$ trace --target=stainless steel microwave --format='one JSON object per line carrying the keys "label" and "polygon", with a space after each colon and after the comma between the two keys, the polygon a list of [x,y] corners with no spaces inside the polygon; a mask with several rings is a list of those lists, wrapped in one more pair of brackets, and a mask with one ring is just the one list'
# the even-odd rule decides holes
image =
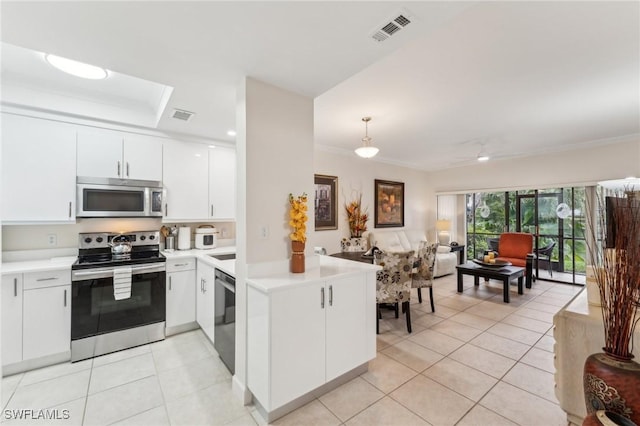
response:
{"label": "stainless steel microwave", "polygon": [[153,181],[84,177],[77,177],[77,190],[76,194],[77,200],[77,208],[76,217],[162,217],[162,210],[163,190],[161,182]]}

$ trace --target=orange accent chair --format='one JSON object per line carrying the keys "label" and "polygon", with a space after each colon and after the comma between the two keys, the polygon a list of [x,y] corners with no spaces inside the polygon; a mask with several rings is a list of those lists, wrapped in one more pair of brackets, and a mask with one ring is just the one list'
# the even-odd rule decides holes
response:
{"label": "orange accent chair", "polygon": [[527,288],[531,288],[531,284],[533,275],[533,262],[535,258],[533,247],[533,235],[528,233],[502,233],[499,238],[497,259],[510,262],[515,266],[525,267],[525,280]]}

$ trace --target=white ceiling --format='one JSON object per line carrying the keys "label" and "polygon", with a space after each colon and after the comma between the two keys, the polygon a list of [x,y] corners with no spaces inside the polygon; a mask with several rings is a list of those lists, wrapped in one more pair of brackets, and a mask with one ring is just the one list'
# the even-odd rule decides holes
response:
{"label": "white ceiling", "polygon": [[[2,42],[90,63],[123,74],[175,88],[156,127],[160,130],[232,142],[226,132],[235,126],[235,87],[245,75],[315,98],[315,143],[332,150],[352,152],[364,135],[363,116],[372,116],[368,134],[382,151],[375,159],[427,170],[441,169],[473,162],[481,148],[494,156],[517,157],[602,143],[640,134],[640,2],[634,2],[338,2],[0,2]],[[46,108],[41,97],[14,97],[16,82],[34,89],[37,84],[15,70],[12,57],[3,53],[3,101]],[[370,39],[371,34],[399,13],[409,14],[412,23],[381,44]],[[169,118],[174,107],[197,113],[188,123]],[[153,127],[136,119],[134,111],[121,122]],[[53,89],[54,81],[48,80],[46,90],[65,90],[63,86]],[[121,105],[136,105],[131,99]],[[111,92],[110,105],[117,103]]]}

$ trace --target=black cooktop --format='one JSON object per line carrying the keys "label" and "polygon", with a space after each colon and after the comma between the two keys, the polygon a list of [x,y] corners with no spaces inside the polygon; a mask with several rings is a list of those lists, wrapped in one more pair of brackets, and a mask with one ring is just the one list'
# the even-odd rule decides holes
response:
{"label": "black cooktop", "polygon": [[[79,233],[79,255],[77,260],[72,266],[72,270],[106,267],[131,265],[162,262],[166,262],[166,258],[160,253],[159,247],[160,231],[137,231],[124,234],[106,233]],[[130,246],[130,253],[126,255],[116,255],[112,254],[111,243],[117,241],[127,242]]]}

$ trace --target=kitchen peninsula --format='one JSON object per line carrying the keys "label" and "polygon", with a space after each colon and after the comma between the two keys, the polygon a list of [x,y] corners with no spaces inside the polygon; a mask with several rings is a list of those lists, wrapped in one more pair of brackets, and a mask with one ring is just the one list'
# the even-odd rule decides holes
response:
{"label": "kitchen peninsula", "polygon": [[375,307],[376,271],[381,267],[327,256],[316,256],[307,257],[306,272],[298,274],[286,273],[287,262],[270,263],[249,271],[247,283],[247,337],[248,385],[261,414],[270,422],[361,373],[367,370],[367,362],[376,357]]}

